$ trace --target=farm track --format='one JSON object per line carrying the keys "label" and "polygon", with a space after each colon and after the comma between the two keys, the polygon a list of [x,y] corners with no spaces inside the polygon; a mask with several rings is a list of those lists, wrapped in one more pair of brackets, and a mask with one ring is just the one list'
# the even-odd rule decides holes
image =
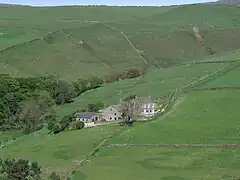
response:
{"label": "farm track", "polygon": [[240,148],[240,144],[108,144],[103,147],[110,148],[126,148],[143,147],[150,147],[167,148]]}

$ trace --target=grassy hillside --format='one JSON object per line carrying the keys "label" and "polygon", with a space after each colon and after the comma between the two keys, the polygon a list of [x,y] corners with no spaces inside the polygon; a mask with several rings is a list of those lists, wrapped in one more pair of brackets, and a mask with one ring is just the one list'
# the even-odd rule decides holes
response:
{"label": "grassy hillside", "polygon": [[[238,120],[239,114],[237,110],[239,106],[239,91],[213,91],[207,92],[192,92],[183,97],[178,100],[172,113],[169,114],[165,117],[147,124],[141,124],[137,126],[132,130],[128,131],[110,142],[113,143],[131,143],[136,144],[143,143],[194,143],[225,144],[238,143],[240,142],[238,129],[239,129],[240,124]],[[145,133],[138,133],[143,132]]]}
{"label": "grassy hillside", "polygon": [[67,104],[63,105],[57,108],[57,113],[61,116],[68,114],[77,110],[89,103],[104,102],[105,106],[117,103],[119,103],[120,98],[125,98],[133,93],[135,93],[140,96],[151,96],[154,98],[161,98],[163,102],[163,100],[168,97],[169,94],[177,89],[182,87],[200,78],[205,75],[212,73],[218,69],[222,69],[228,66],[230,64],[220,63],[206,64],[185,65],[163,70],[157,70],[146,75],[145,76],[129,80],[120,81],[118,82],[105,85],[104,86],[93,91],[89,91],[76,98],[74,103]]}
{"label": "grassy hillside", "polygon": [[97,146],[103,139],[105,137],[115,131],[117,127],[111,126],[106,126],[104,127],[100,127],[88,129],[84,129],[83,131],[72,131],[57,135],[47,135],[48,131],[44,130],[28,135],[22,136],[18,138],[13,142],[7,145],[7,147],[0,150],[1,157],[30,159],[39,162],[43,167],[43,176],[48,175],[53,171],[59,172],[62,176],[66,175],[68,171],[71,171],[72,167],[77,164]]}
{"label": "grassy hillside", "polygon": [[[80,168],[72,177],[72,179],[105,179],[114,175],[118,179],[139,179],[143,180],[148,179],[169,179],[173,180],[181,179],[185,180],[196,179],[212,179],[210,180],[238,178],[240,175],[238,170],[240,154],[239,149],[209,148],[192,148],[180,147],[178,148],[173,146],[172,148],[150,147],[144,147],[114,148],[105,147],[93,157],[92,161]],[[226,91],[192,92],[187,94],[183,94],[176,102],[171,111],[162,117],[150,122],[141,124],[137,124],[132,128],[128,129],[108,142],[109,144],[113,143],[124,144],[130,143],[131,144],[190,144],[240,144],[239,133],[239,115],[238,111],[239,103],[239,90]],[[217,81],[223,85],[231,84],[233,76],[237,78],[240,70],[236,69],[212,81],[213,86]],[[234,85],[239,87],[240,83],[235,82]],[[93,169],[95,173],[91,173]]]}
{"label": "grassy hillside", "polygon": [[[13,45],[13,47],[0,52],[0,63],[4,66],[9,66],[19,71],[21,75],[32,75],[55,74],[64,79],[71,81],[81,77],[85,77],[94,73],[103,77],[107,74],[111,74],[115,72],[119,72],[130,67],[145,68],[153,69],[170,67],[190,60],[201,59],[211,54],[224,52],[238,49],[240,45],[239,32],[240,34],[239,8],[220,5],[189,5],[187,6],[157,7],[47,7],[42,7],[38,8],[28,7],[1,7],[0,14],[0,48],[3,49]],[[195,26],[199,27],[201,36],[205,39],[203,45],[196,41],[192,28]],[[19,75],[10,70],[13,75]],[[33,42],[25,43],[34,39]]]}
{"label": "grassy hillside", "polygon": [[[213,143],[238,142],[238,133],[235,128],[239,126],[237,110],[235,114],[228,112],[235,110],[228,103],[235,104],[234,108],[238,108],[238,91],[220,92],[198,92],[190,93],[178,100],[171,113],[152,122],[141,124],[135,124],[132,128],[128,129],[122,128],[118,125],[105,126],[78,131],[66,132],[56,135],[47,134],[45,130],[29,135],[22,136],[13,141],[6,143],[6,147],[0,150],[0,157],[14,157],[27,159],[37,161],[43,166],[43,177],[47,176],[53,171],[58,172],[61,176],[65,176],[69,172],[73,171],[74,167],[86,156],[105,138],[110,134],[118,130],[122,131],[107,143],[177,143],[182,142]],[[227,61],[236,59],[235,55],[228,53],[224,56],[222,55],[220,59],[227,62],[223,63],[216,62],[209,64],[205,63],[180,66],[163,70],[157,70],[146,75],[135,79],[121,81],[114,83],[105,85],[101,88],[89,91],[78,97],[75,102],[61,106],[56,109],[59,116],[64,116],[92,102],[103,102],[107,105],[114,103],[118,103],[120,97],[125,97],[134,92],[140,95],[151,95],[155,98],[161,97],[166,98],[169,93],[205,75],[230,65]],[[118,167],[123,171],[130,166],[134,170],[118,177],[121,178],[131,178],[136,175],[137,170],[142,169],[136,163],[137,156],[140,156],[139,161],[148,159],[149,155],[143,155],[146,149],[140,148],[134,150],[136,154],[132,156],[132,150],[117,150],[104,148],[98,153],[91,163],[78,170],[73,179],[78,179],[86,177],[94,180],[95,176],[89,174],[91,167],[96,171],[96,175],[102,171],[102,168],[108,168],[108,165],[103,165],[98,169],[99,163],[106,163],[112,166],[112,174],[107,173],[107,171],[98,176],[104,179],[110,175],[116,174],[114,168]],[[180,163],[180,159],[191,158],[187,163],[195,163],[195,153],[205,152],[208,150],[186,150],[190,153],[183,155],[180,151],[175,151],[171,149],[155,149],[149,148],[155,158],[159,158],[159,153],[165,153],[171,151],[174,156],[173,163]],[[161,174],[151,166],[148,170],[142,171],[149,175],[150,168],[154,172],[154,177],[163,177],[170,176],[170,171],[173,165],[168,160],[153,162],[162,164],[165,168],[161,170]],[[213,149],[209,156],[215,159],[209,166],[232,156],[232,151],[225,152],[222,157],[218,157],[214,158],[215,154],[222,153]],[[180,164],[174,168],[179,168],[178,173],[184,173],[180,176],[191,178],[194,174],[183,168],[185,164]],[[196,165],[198,169],[197,177],[203,177],[207,169]],[[4,140],[8,139],[12,136],[18,136],[12,133],[4,134]],[[128,162],[125,157],[124,152],[128,153],[132,159],[132,163]],[[217,177],[218,167],[213,172],[212,177]],[[207,157],[204,156],[201,162],[207,164]],[[141,176],[142,180],[147,178],[141,173],[135,177]],[[207,61],[216,61],[213,56]],[[234,70],[227,73],[225,76],[235,72]],[[115,163],[118,158],[123,159]],[[230,175],[227,172],[221,175]],[[238,174],[233,170],[233,175]],[[123,164],[129,164],[124,167]],[[228,171],[227,167],[223,169]],[[228,82],[229,78],[224,81]],[[214,130],[219,127],[218,131]]]}
{"label": "grassy hillside", "polygon": [[[16,6],[12,7],[0,7],[0,73],[7,73],[13,76],[36,76],[54,74],[69,82],[95,74],[100,77],[134,67],[147,69],[146,74],[141,77],[104,84],[99,88],[87,91],[75,98],[74,102],[55,107],[59,119],[74,112],[90,103],[101,102],[107,105],[118,103],[120,98],[124,98],[134,93],[141,96],[151,96],[155,98],[159,98],[163,101],[168,100],[170,93],[217,71],[239,63],[240,53],[240,12],[238,8],[229,6],[200,4],[196,5],[161,7],[41,7],[37,8]],[[154,179],[173,180],[208,179],[215,180],[239,177],[239,164],[240,152],[236,149],[211,148],[179,149],[170,148],[136,147],[127,149],[102,147],[105,143],[123,143],[140,144],[147,143],[168,144],[181,143],[218,144],[235,143],[240,144],[239,133],[239,91],[235,90],[221,91],[187,92],[181,93],[170,111],[152,121],[143,123],[136,123],[131,127],[123,127],[117,124],[74,131],[68,131],[55,135],[49,134],[46,128],[29,135],[24,135],[20,132],[10,131],[0,132],[0,142],[6,146],[0,149],[0,157],[7,158],[21,158],[39,162],[42,166],[43,176],[46,180],[51,172],[55,171],[64,177],[69,173],[73,173],[72,179],[82,180],[93,179],[105,180],[110,178],[139,180]],[[239,66],[221,75],[215,76],[203,84],[199,84],[196,88],[233,86],[240,86],[239,79],[240,75]],[[198,27],[204,40],[202,44],[196,41],[193,30],[194,25]],[[89,156],[99,144],[101,148]]]}

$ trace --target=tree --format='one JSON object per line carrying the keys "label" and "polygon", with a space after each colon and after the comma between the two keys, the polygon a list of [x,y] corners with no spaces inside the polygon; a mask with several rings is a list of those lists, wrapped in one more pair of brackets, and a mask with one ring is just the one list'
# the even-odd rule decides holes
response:
{"label": "tree", "polygon": [[132,69],[127,69],[129,70],[125,71],[124,75],[124,79],[128,79],[135,78],[141,76],[141,73],[138,69],[134,68],[130,68]]}
{"label": "tree", "polygon": [[138,101],[135,95],[131,95],[133,96],[130,96],[124,100],[121,104],[120,109],[121,114],[122,112],[122,117],[125,123],[127,123],[127,124],[132,122],[132,120],[133,116],[134,116],[138,113],[140,109],[142,104]]}
{"label": "tree", "polygon": [[45,121],[45,115],[49,112],[50,108],[54,103],[54,102],[47,92],[42,92],[37,99],[33,99],[25,101],[20,105],[20,109],[17,115],[17,118],[21,126],[24,130],[24,131],[28,133],[33,132],[42,128]]}
{"label": "tree", "polygon": [[16,160],[14,159],[4,159],[6,160],[1,160],[0,167],[0,174],[2,178],[2,179],[11,180],[27,180],[25,179],[32,180],[41,180],[40,173],[41,175],[41,166],[36,162],[32,162],[32,163],[27,160],[21,159]]}
{"label": "tree", "polygon": [[85,125],[84,122],[80,121],[76,121],[75,126],[75,128],[79,130],[80,129],[84,128]]}
{"label": "tree", "polygon": [[88,104],[87,109],[89,112],[97,112],[104,107],[104,104],[100,102],[93,104]]}
{"label": "tree", "polygon": [[75,90],[77,94],[78,95],[79,95],[86,91],[87,89],[87,84],[88,84],[87,80],[82,79],[78,79],[75,83],[74,81],[73,84]]}
{"label": "tree", "polygon": [[53,127],[53,133],[56,134],[57,134],[64,130],[64,128],[63,130],[61,124],[57,123],[59,124],[55,124]]}
{"label": "tree", "polygon": [[55,99],[57,104],[62,104],[72,102],[72,97],[73,99],[76,95],[76,92],[75,92],[73,87],[69,84],[64,81],[60,80],[59,80],[56,85],[54,95],[54,99]]}
{"label": "tree", "polygon": [[49,180],[61,180],[60,176],[55,172],[52,172],[50,176],[49,175]]}
{"label": "tree", "polygon": [[97,88],[101,86],[102,83],[103,85],[103,80],[99,78],[96,76],[90,76],[88,79],[88,86],[86,86],[90,89],[94,89]]}
{"label": "tree", "polygon": [[57,123],[56,115],[55,111],[51,111],[45,115],[45,120],[47,123],[47,128],[52,131],[53,131],[54,127]]}
{"label": "tree", "polygon": [[60,80],[53,76],[49,76],[44,78],[43,79],[45,89],[49,92],[49,93],[52,98],[54,98],[57,104],[62,104],[67,103],[72,101],[72,98],[76,97],[76,93],[72,84],[68,84],[68,83],[62,80]]}

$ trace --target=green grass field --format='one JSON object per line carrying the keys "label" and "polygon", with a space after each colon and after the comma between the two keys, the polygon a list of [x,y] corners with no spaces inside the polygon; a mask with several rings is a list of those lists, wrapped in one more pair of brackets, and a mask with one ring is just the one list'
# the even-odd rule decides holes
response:
{"label": "green grass field", "polygon": [[180,98],[176,103],[175,108],[164,117],[161,117],[152,122],[137,125],[132,129],[111,140],[111,143],[135,143],[139,144],[143,143],[154,143],[158,144],[165,143],[198,143],[202,144],[206,143],[215,144],[240,143],[239,134],[239,126],[240,128],[238,108],[240,103],[239,100],[239,91],[213,91],[207,92],[192,92]]}
{"label": "green grass field", "polygon": [[[73,180],[97,179],[107,179],[114,176],[117,179],[139,179],[143,180],[147,179],[180,180],[201,179],[212,180],[238,178],[240,175],[238,170],[239,164],[240,153],[238,149],[189,148],[162,148],[146,147],[118,148],[108,148],[106,147],[101,149],[91,161],[91,162],[78,169],[72,177]],[[155,120],[147,123],[136,124],[111,140],[107,143],[113,143],[124,144],[128,143],[133,144],[156,144],[167,143],[165,144],[179,143],[220,144],[235,143],[239,144],[239,116],[238,110],[239,104],[239,91],[213,91],[211,92],[192,92],[182,95],[176,102],[171,111]],[[230,75],[230,72],[224,76]]]}
{"label": "green grass field", "polygon": [[154,180],[203,180],[201,179],[207,180],[232,179],[240,176],[239,169],[239,165],[240,151],[236,149],[232,150],[214,149],[169,149],[165,148],[161,149],[157,148],[141,148],[119,149],[110,149],[104,148],[98,153],[93,161],[80,168],[71,179],[74,180],[93,180],[97,179],[102,180],[108,179],[113,176],[115,180],[130,179],[134,179],[145,180],[149,179]]}
{"label": "green grass field", "polygon": [[[240,43],[239,34],[240,30],[239,9],[235,7],[216,5],[202,5],[198,5],[159,7],[51,7],[0,7],[0,21],[2,25],[0,28],[0,49],[12,47],[0,53],[0,66],[7,66],[10,74],[18,76],[54,74],[69,81],[73,81],[80,77],[86,77],[93,74],[103,77],[108,74],[122,71],[130,67],[145,68],[156,68],[171,67],[188,61],[202,59],[208,57],[210,53],[208,48],[211,48],[211,53],[222,53],[234,50],[239,49]],[[205,42],[204,46],[200,45],[196,40],[192,28],[198,26]],[[36,38],[39,40],[29,43],[21,44]],[[62,29],[65,34],[57,30]],[[77,43],[84,40],[84,44]],[[70,35],[72,39],[65,35]],[[141,56],[145,56],[145,61]]]}
{"label": "green grass field", "polygon": [[62,176],[66,175],[68,171],[71,171],[72,166],[75,165],[91,152],[105,137],[115,131],[118,126],[108,126],[85,129],[82,131],[73,131],[65,132],[61,134],[57,135],[47,134],[48,130],[42,130],[33,134],[22,136],[18,138],[10,144],[6,145],[7,148],[0,149],[0,157],[11,158],[19,158],[28,159],[39,162],[42,166],[43,170],[43,176],[46,176],[53,171],[59,172]]}
{"label": "green grass field", "polygon": [[233,70],[228,73],[221,76],[200,86],[201,88],[205,88],[206,86],[206,88],[217,87],[239,87],[240,85],[240,80],[239,82],[240,74],[240,67],[237,68]]}

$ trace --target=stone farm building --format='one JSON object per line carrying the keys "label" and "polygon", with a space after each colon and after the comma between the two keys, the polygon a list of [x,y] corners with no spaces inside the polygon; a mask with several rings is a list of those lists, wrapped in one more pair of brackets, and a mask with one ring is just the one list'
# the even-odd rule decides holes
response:
{"label": "stone farm building", "polygon": [[[85,127],[91,127],[96,125],[97,124],[107,123],[114,122],[118,122],[123,120],[122,115],[122,110],[121,112],[122,107],[122,103],[124,103],[125,102],[121,102],[117,105],[112,105],[108,107],[105,108],[98,113],[90,112],[85,112],[77,113],[76,116],[76,120],[79,120],[85,123]],[[130,101],[134,102],[133,103],[135,107],[136,111],[134,112],[136,116],[140,117],[144,119],[151,117],[155,115],[159,112],[156,101],[151,99],[151,97],[146,97],[148,98],[142,97],[136,97]]]}
{"label": "stone farm building", "polygon": [[149,97],[137,97],[134,99],[135,103],[135,104],[139,104],[139,108],[140,107],[138,111],[139,115],[139,116],[144,117],[151,117],[155,115],[159,112],[158,110],[156,101],[151,99],[150,95]]}
{"label": "stone farm building", "polygon": [[107,122],[115,121],[119,121],[122,120],[121,106],[120,104],[118,105],[113,105],[106,108],[102,110],[102,119]]}
{"label": "stone farm building", "polygon": [[81,113],[77,113],[76,118],[77,121],[81,121],[84,122],[85,126],[86,127],[95,126],[93,125],[101,120],[101,114],[92,112],[83,112]]}

